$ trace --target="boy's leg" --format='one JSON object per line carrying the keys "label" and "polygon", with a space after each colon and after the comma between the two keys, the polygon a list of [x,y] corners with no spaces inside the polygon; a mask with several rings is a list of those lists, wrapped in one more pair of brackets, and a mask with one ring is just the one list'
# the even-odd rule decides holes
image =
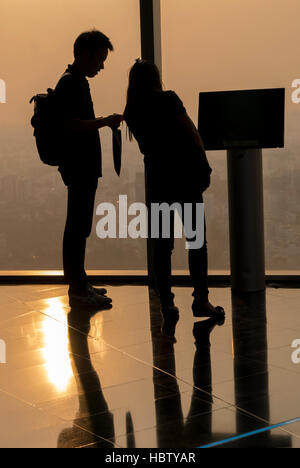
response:
{"label": "boy's leg", "polygon": [[98,183],[98,179],[83,182],[81,181],[72,182],[68,187],[68,202],[67,217],[64,235],[63,246],[63,261],[65,277],[70,287],[69,293],[77,295],[87,295],[87,277],[84,266],[85,260],[86,240],[90,235],[92,226],[94,209],[95,195]]}

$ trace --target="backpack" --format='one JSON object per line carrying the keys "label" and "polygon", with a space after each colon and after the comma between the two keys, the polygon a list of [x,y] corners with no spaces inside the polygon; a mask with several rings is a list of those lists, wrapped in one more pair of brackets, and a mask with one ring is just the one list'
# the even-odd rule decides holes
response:
{"label": "backpack", "polygon": [[63,152],[64,130],[59,118],[58,105],[56,97],[55,90],[48,88],[47,90],[47,94],[38,94],[32,97],[30,101],[30,104],[34,102],[34,114],[31,120],[31,124],[34,129],[34,134],[37,149],[40,159],[44,164],[52,166],[59,166],[62,161],[64,150]]}

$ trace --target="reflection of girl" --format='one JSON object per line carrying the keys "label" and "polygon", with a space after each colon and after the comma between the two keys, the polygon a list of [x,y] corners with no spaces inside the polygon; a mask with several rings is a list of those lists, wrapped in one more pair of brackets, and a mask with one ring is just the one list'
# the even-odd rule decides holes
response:
{"label": "reflection of girl", "polygon": [[[147,179],[147,202],[168,203],[179,203],[183,207],[183,203],[192,203],[194,208],[198,202],[203,204],[202,193],[210,186],[210,179],[211,169],[208,163],[201,138],[178,96],[172,91],[163,91],[160,73],[156,65],[145,61],[137,60],[130,72],[126,106],[124,117],[130,132],[130,138],[135,137],[144,156]],[[171,256],[174,245],[174,232],[169,238],[153,239],[153,267],[163,314],[178,313],[173,301],[174,296],[171,292]],[[208,300],[207,271],[207,247],[206,239],[202,249],[189,249],[189,261],[190,273],[194,289],[193,312],[195,316],[214,315],[224,312],[222,308],[212,306]]]}

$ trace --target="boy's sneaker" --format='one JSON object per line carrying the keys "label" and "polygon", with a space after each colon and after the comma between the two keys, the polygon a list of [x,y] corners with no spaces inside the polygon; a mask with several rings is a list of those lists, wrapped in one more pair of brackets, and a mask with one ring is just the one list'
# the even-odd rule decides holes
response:
{"label": "boy's sneaker", "polygon": [[72,294],[69,294],[69,303],[71,308],[88,307],[103,309],[109,309],[112,307],[111,304],[112,300],[110,298],[100,295],[97,294],[93,292],[89,292],[89,294],[85,296],[80,296]]}
{"label": "boy's sneaker", "polygon": [[103,296],[107,294],[107,290],[104,288],[96,288],[94,287],[90,284],[88,284],[88,290],[92,293],[94,293],[100,296]]}

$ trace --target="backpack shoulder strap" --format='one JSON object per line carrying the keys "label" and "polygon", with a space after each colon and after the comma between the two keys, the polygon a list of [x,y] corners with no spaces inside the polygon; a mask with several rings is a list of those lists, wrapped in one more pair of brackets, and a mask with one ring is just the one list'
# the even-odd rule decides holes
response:
{"label": "backpack shoulder strap", "polygon": [[72,74],[68,71],[67,71],[60,77],[63,78],[67,76],[72,76]]}
{"label": "backpack shoulder strap", "polygon": [[60,78],[58,82],[58,83],[62,80],[63,80],[68,77],[72,77],[72,74],[70,72],[66,71]]}
{"label": "backpack shoulder strap", "polygon": [[70,72],[66,71],[59,79],[56,85],[55,90],[56,91],[62,84],[67,83],[68,83],[68,78],[69,80],[72,76],[72,74]]}

